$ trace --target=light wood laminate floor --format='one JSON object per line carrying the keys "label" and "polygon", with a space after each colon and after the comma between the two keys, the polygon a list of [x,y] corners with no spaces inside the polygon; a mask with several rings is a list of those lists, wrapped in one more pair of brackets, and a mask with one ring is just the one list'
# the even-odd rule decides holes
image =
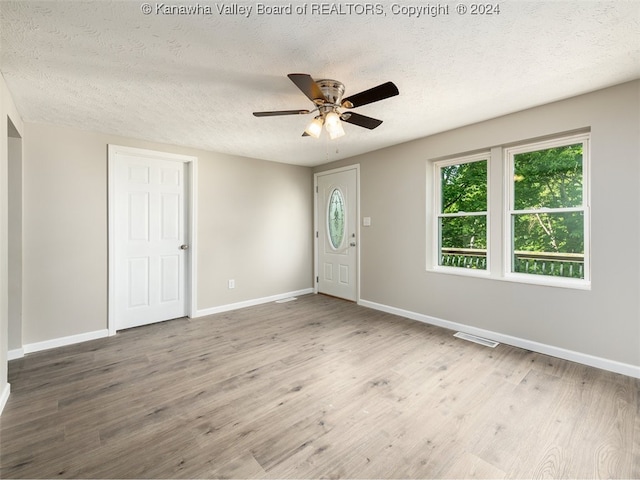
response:
{"label": "light wood laminate floor", "polygon": [[452,337],[452,332],[319,295],[308,295],[288,303],[263,305],[197,319],[180,319],[121,332],[116,336],[34,354],[10,362],[9,373],[12,393],[0,421],[0,477],[93,478],[320,478],[640,478],[640,380],[503,345],[492,349]]}

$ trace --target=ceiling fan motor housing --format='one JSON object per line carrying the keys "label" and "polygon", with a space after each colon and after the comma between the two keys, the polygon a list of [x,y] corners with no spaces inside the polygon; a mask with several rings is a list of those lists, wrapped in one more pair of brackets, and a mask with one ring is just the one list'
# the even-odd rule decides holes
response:
{"label": "ceiling fan motor housing", "polygon": [[345,90],[344,84],[338,81],[329,79],[323,79],[315,81],[324,95],[326,100],[320,99],[315,101],[321,113],[326,113],[335,109],[335,107],[340,106]]}

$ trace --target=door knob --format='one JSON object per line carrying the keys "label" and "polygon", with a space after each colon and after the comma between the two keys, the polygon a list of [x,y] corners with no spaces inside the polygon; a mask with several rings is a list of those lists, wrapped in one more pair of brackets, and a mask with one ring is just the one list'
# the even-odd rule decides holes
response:
{"label": "door knob", "polygon": [[187,250],[189,247],[189,245],[185,244],[184,244],[180,246],[180,249],[183,250]]}

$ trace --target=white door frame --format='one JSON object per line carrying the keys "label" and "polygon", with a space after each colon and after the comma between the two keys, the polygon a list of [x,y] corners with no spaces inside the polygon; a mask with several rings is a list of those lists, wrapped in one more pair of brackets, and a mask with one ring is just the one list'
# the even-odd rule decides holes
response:
{"label": "white door frame", "polygon": [[185,259],[186,264],[185,287],[186,309],[187,316],[191,318],[196,314],[197,308],[197,228],[197,188],[198,182],[197,157],[109,144],[108,149],[108,283],[108,325],[109,335],[116,335],[115,307],[116,303],[115,294],[116,290],[115,265],[115,175],[114,161],[117,154],[130,155],[147,158],[152,158],[180,162],[184,163],[187,171],[185,175],[186,193],[185,205],[188,210],[186,215],[188,224],[186,230],[189,246],[189,253]]}
{"label": "white door frame", "polygon": [[318,293],[319,264],[318,260],[319,256],[319,237],[318,239],[319,226],[318,211],[319,213],[318,202],[319,198],[318,189],[318,177],[338,173],[345,171],[352,170],[356,171],[356,259],[356,303],[360,304],[360,251],[361,238],[360,223],[360,163],[348,166],[314,173],[314,276],[313,280],[314,284],[314,294]]}

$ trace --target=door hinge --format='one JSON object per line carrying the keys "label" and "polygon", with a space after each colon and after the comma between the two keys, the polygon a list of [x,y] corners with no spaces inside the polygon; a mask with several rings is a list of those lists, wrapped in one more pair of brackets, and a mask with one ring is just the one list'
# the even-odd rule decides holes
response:
{"label": "door hinge", "polygon": [[317,230],[316,233],[316,238],[319,238],[319,234]]}
{"label": "door hinge", "polygon": [[315,188],[315,192],[318,193],[318,187],[316,184]]}
{"label": "door hinge", "polygon": [[316,283],[319,283],[319,276],[316,276]]}

